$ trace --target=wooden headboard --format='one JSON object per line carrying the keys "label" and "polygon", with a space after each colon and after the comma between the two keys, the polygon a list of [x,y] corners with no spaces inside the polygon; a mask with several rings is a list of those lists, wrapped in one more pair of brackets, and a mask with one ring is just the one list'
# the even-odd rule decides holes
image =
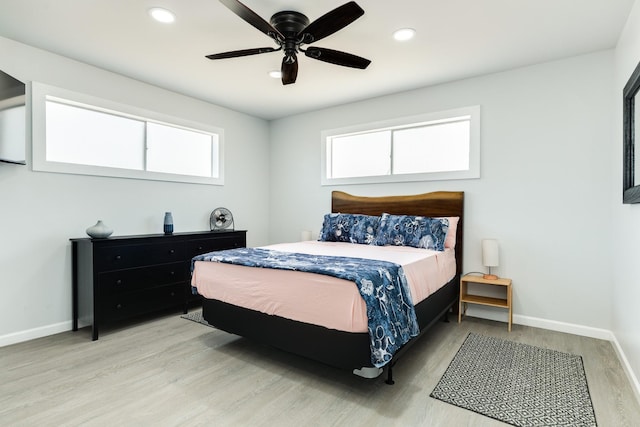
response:
{"label": "wooden headboard", "polygon": [[376,197],[356,196],[340,191],[332,191],[332,213],[349,213],[379,216],[385,213],[397,215],[415,215],[433,217],[443,217],[456,216],[460,218],[457,227],[455,253],[456,251],[457,274],[462,275],[464,208],[464,192],[441,191],[407,196],[392,196]]}

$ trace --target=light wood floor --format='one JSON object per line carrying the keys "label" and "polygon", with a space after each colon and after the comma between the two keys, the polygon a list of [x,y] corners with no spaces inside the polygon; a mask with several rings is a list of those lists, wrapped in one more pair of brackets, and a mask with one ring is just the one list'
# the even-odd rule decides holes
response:
{"label": "light wood floor", "polygon": [[395,386],[387,386],[382,379],[368,380],[272,349],[181,318],[174,313],[162,317],[102,331],[99,341],[91,342],[88,328],[0,348],[0,426],[350,426],[506,426],[499,422],[428,397],[469,331],[582,355],[599,427],[640,426],[640,408],[610,342],[515,325],[509,334],[505,324],[469,318],[461,323],[439,323],[405,355],[394,370]]}

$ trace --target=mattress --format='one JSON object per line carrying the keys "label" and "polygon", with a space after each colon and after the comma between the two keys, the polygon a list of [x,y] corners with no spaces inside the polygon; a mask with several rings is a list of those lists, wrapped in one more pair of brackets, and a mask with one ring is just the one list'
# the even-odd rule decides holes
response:
{"label": "mattress", "polygon": [[[334,277],[310,273],[264,268],[255,268],[216,262],[197,261],[194,265],[192,284],[202,296],[272,315],[347,332],[368,332],[366,306],[354,283]],[[441,252],[402,246],[378,246],[336,242],[307,241],[264,246],[263,248],[289,252],[373,259],[392,262],[402,266],[407,279],[414,305],[420,302],[439,289],[455,276],[456,268],[455,252],[452,248]]]}

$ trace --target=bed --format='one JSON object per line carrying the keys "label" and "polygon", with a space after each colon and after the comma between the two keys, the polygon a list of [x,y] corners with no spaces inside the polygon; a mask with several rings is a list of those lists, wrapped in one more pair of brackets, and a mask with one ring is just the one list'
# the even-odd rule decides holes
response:
{"label": "bed", "polygon": [[[392,368],[408,348],[437,321],[446,318],[448,311],[455,308],[459,293],[459,280],[462,267],[464,216],[464,193],[443,191],[407,196],[370,197],[356,196],[335,190],[332,194],[331,213],[367,215],[379,217],[383,215],[411,215],[435,218],[456,218],[457,224],[452,224],[454,233],[449,235],[449,248],[444,250],[441,256],[450,256],[451,264],[446,283],[415,304],[411,304],[419,332],[394,352],[393,356],[382,366],[374,363],[372,341],[369,333],[360,326],[348,327],[334,326],[321,321],[296,319],[296,315],[280,315],[278,310],[288,304],[284,299],[270,303],[275,309],[254,308],[253,300],[260,300],[261,295],[247,298],[248,303],[241,303],[239,299],[227,298],[225,287],[230,291],[234,288],[266,290],[285,281],[282,274],[289,274],[288,278],[299,284],[295,289],[311,286],[318,275],[310,272],[296,271],[274,271],[267,269],[205,261],[196,257],[193,263],[192,284],[195,290],[204,295],[202,306],[204,320],[216,328],[342,369],[347,369],[361,376],[372,378],[387,370],[387,383],[393,383]],[[329,251],[349,254],[350,246],[374,251],[366,245],[343,243],[341,247],[335,243]],[[297,246],[275,245],[266,248],[290,251],[294,251]],[[326,242],[300,242],[312,251]],[[209,295],[206,286],[220,288],[214,296]],[[326,303],[317,303],[310,310],[324,309]],[[420,252],[419,248],[407,248],[406,252]],[[325,280],[344,281],[340,277]],[[314,301],[316,297],[312,295],[309,300]],[[352,282],[350,288],[355,289]]]}

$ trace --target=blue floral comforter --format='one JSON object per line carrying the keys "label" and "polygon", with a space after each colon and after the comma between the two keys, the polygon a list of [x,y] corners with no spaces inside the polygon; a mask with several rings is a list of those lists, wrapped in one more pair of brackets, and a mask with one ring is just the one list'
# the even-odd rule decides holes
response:
{"label": "blue floral comforter", "polygon": [[254,267],[301,271],[332,276],[354,282],[366,304],[371,352],[371,362],[376,367],[381,367],[390,361],[396,351],[413,337],[418,335],[419,329],[412,300],[405,275],[401,266],[390,262],[367,259],[313,255],[278,251],[261,248],[240,248],[230,250],[214,252],[197,256],[192,259],[192,271],[195,261],[212,261]]}

